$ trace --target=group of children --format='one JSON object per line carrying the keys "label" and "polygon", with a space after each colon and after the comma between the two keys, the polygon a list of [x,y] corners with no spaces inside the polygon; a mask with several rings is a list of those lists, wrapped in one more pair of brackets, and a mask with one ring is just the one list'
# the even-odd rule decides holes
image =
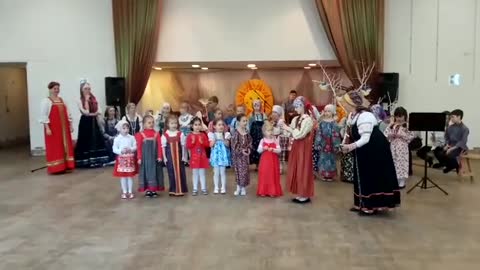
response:
{"label": "group of children", "polygon": [[[237,106],[235,116],[224,117],[222,110],[211,107],[206,119],[199,113],[195,116],[189,113],[190,106],[186,103],[181,104],[179,116],[173,114],[169,104],[165,104],[155,118],[150,110],[142,118],[136,114],[132,105],[127,106],[127,115],[114,126],[119,131],[119,135],[113,139],[113,153],[117,155],[114,171],[114,176],[121,178],[122,194],[123,199],[134,197],[132,189],[132,177],[138,174],[139,184],[138,192],[144,192],[146,197],[157,197],[159,191],[165,190],[163,168],[167,167],[170,196],[184,196],[188,191],[185,167],[190,166],[192,173],[192,195],[208,195],[206,179],[206,169],[213,167],[213,194],[227,194],[226,169],[231,167],[235,170],[236,190],[232,193],[236,196],[245,196],[250,182],[249,166],[255,164],[258,171],[257,195],[275,197],[283,195],[280,177],[283,171],[283,163],[287,160],[292,138],[281,126],[288,124],[284,119],[284,108],[275,104],[269,117],[263,111],[261,102],[257,99],[253,104],[253,113],[248,117],[244,106]],[[315,175],[325,181],[334,181],[337,175],[337,157],[340,153],[339,148],[342,142],[344,121],[338,120],[336,114],[338,108],[330,103],[324,107],[321,113],[312,116],[316,121],[315,136],[312,159]],[[409,143],[416,136],[409,130],[407,125],[408,117],[407,111],[401,107],[395,109],[392,123],[387,123],[384,111],[374,105],[371,110],[377,117],[379,126],[389,140],[400,188],[404,188],[409,174],[410,151]]]}

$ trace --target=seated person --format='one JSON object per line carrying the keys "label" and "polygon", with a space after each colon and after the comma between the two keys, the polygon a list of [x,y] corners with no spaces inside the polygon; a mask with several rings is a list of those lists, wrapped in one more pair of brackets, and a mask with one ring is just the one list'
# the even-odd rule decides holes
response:
{"label": "seated person", "polygon": [[467,143],[469,132],[469,130],[467,126],[463,124],[463,111],[458,109],[455,110],[450,113],[450,119],[452,124],[448,127],[445,133],[445,145],[442,151],[438,151],[435,156],[439,162],[438,168],[446,167],[442,172],[447,173],[455,169],[458,174],[459,167],[458,158],[461,153],[468,150]]}
{"label": "seated person", "polygon": [[[428,136],[429,136],[428,140],[430,141],[428,146],[423,146],[417,150],[416,155],[420,158],[427,161],[429,167],[439,168],[442,167],[439,163],[433,164],[435,159],[427,154],[433,149],[434,156],[437,156],[441,152],[442,152],[445,145],[445,132],[435,131],[437,132],[428,132]],[[446,130],[450,124],[450,112],[444,110],[445,117],[446,115],[445,130]]]}

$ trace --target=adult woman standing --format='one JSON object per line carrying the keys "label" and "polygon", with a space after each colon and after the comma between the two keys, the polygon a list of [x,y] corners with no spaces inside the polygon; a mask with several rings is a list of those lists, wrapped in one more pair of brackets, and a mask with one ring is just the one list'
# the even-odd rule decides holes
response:
{"label": "adult woman standing", "polygon": [[119,134],[116,126],[119,121],[117,117],[117,109],[112,106],[107,106],[104,116],[103,127],[103,133],[105,144],[106,149],[109,155],[109,165],[115,165],[116,155],[113,151],[113,145],[115,137]]}
{"label": "adult woman standing", "polygon": [[78,137],[75,152],[75,158],[77,167],[89,168],[94,167],[99,167],[109,162],[109,157],[107,152],[98,117],[102,113],[95,97],[91,92],[91,86],[87,81],[83,80],[80,85],[80,103],[78,104],[81,115],[78,132]]}
{"label": "adult woman standing", "polygon": [[75,162],[73,154],[73,147],[71,135],[72,130],[71,123],[72,120],[63,99],[59,97],[60,85],[58,82],[51,82],[48,84],[49,96],[42,101],[41,108],[41,116],[40,123],[44,124],[45,144],[46,150],[47,172],[50,174],[55,174],[67,172],[73,170],[75,167]]}
{"label": "adult woman standing", "polygon": [[353,168],[354,176],[354,205],[351,211],[356,211],[361,215],[370,215],[374,214],[378,211],[383,211],[397,207],[400,203],[400,195],[396,173],[389,143],[384,135],[379,128],[377,119],[367,108],[363,106],[363,98],[358,91],[352,91],[344,96],[347,105],[353,109],[354,113],[351,123],[351,143],[342,145],[342,150],[344,153],[353,152],[354,158],[354,164]]}
{"label": "adult woman standing", "polygon": [[288,160],[287,177],[287,189],[293,194],[298,196],[291,201],[301,204],[309,203],[314,194],[314,182],[312,157],[313,131],[313,121],[307,112],[311,110],[311,105],[306,102],[303,96],[300,96],[295,98],[293,105],[298,116],[294,117],[290,126],[283,125],[283,129],[289,132],[293,138],[293,142]]}

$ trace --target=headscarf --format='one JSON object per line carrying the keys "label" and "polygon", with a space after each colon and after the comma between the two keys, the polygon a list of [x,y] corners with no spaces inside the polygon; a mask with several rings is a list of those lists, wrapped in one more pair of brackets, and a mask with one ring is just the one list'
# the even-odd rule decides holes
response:
{"label": "headscarf", "polygon": [[337,114],[336,113],[336,108],[335,106],[331,104],[327,104],[324,108],[323,110],[327,112],[329,112],[333,115]]}
{"label": "headscarf", "polygon": [[115,128],[119,133],[125,124],[129,126],[130,127],[129,123],[125,120],[120,120],[115,126]]}
{"label": "headscarf", "polygon": [[297,96],[293,102],[294,109],[295,108],[302,106],[305,108],[305,113],[307,113],[316,118],[320,115],[318,111],[315,106],[312,106],[311,103],[306,100],[304,96]]}
{"label": "headscarf", "polygon": [[282,106],[276,105],[274,105],[272,109],[272,112],[274,112],[278,114],[280,118],[283,118],[284,114],[284,110],[283,110]]}
{"label": "headscarf", "polygon": [[85,101],[88,102],[89,108],[89,112],[92,113],[96,113],[98,110],[98,103],[95,96],[90,92],[90,95],[89,100],[85,100],[85,98],[83,94],[83,89],[86,84],[90,84],[86,79],[82,79],[80,82],[80,93],[82,104],[83,109],[86,109],[85,105]]}
{"label": "headscarf", "polygon": [[384,109],[383,110],[383,106],[379,104],[375,104],[370,108],[373,114],[374,114],[378,121],[383,121],[387,116]]}

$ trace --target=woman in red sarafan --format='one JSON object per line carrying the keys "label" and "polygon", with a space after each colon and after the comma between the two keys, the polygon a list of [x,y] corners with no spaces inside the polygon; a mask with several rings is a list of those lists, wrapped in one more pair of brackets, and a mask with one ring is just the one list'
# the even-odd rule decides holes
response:
{"label": "woman in red sarafan", "polygon": [[49,96],[42,101],[41,110],[41,117],[40,121],[44,126],[45,141],[47,168],[47,172],[50,174],[55,174],[64,173],[73,170],[75,167],[75,163],[71,133],[73,130],[71,127],[71,118],[67,108],[62,98],[59,97],[60,85],[58,82],[51,82],[48,84]]}

